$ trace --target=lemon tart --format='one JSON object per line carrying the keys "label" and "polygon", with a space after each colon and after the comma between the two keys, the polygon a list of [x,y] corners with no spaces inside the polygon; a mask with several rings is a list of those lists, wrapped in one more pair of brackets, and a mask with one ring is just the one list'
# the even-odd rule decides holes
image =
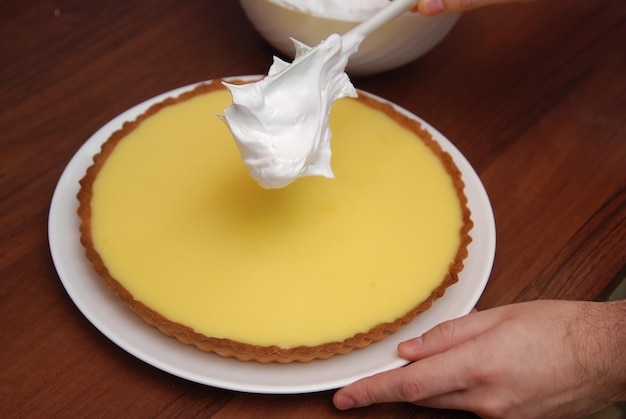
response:
{"label": "lemon tart", "polygon": [[140,317],[166,334],[206,351],[246,361],[290,363],[323,359],[363,347],[385,338],[431,306],[456,281],[467,253],[472,223],[460,170],[420,124],[387,103],[365,94],[336,101],[331,112],[333,178],[305,177],[282,189],[262,189],[249,175],[226,125],[216,116],[232,102],[229,94],[219,80],[203,84],[181,95],[161,101],[111,135],[80,182],[79,207],[81,241],[89,259],[108,287]]}

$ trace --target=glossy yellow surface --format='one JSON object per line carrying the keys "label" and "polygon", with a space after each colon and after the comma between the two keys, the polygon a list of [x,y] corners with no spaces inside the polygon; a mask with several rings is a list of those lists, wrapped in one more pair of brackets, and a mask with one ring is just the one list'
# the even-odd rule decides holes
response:
{"label": "glossy yellow surface", "polygon": [[112,274],[135,298],[171,320],[186,325],[207,336],[227,338],[251,344],[289,347],[339,341],[401,316],[425,299],[442,280],[460,244],[461,207],[451,181],[439,159],[413,134],[384,115],[351,98],[335,102],[331,118],[334,179],[304,178],[281,190],[263,190],[249,176],[225,124],[215,116],[231,103],[228,93],[222,90],[167,107],[145,121],[118,145],[99,174],[94,185],[92,232],[96,249]]}

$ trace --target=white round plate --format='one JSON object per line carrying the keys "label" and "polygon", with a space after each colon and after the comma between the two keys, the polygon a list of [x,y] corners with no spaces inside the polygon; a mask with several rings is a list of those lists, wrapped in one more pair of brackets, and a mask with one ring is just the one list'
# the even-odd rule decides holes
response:
{"label": "white round plate", "polygon": [[431,308],[391,336],[366,348],[325,360],[317,360],[309,363],[275,364],[263,364],[228,359],[185,345],[149,326],[113,295],[93,269],[79,240],[79,220],[76,214],[79,182],[103,142],[126,121],[133,120],[150,106],[170,96],[176,96],[196,86],[191,85],[165,93],[138,105],[120,115],[98,130],[75,154],[62,174],[53,195],[49,216],[49,241],[52,257],[59,276],[70,298],[92,324],[117,345],[136,357],[164,371],[191,381],[220,388],[245,392],[280,394],[307,393],[342,387],[360,378],[405,365],[406,361],[397,356],[396,347],[399,342],[419,335],[441,322],[467,314],[474,307],[482,293],[490,275],[495,253],[495,223],[489,199],[479,178],[464,156],[445,137],[424,121],[403,109],[397,108],[417,120],[452,157],[462,173],[474,225],[470,233],[473,240],[469,247],[469,254],[458,280]]}

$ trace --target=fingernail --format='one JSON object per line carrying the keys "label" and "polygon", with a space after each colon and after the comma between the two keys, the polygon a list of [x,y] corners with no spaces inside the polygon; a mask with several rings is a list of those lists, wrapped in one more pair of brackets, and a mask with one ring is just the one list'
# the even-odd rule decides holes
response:
{"label": "fingernail", "polygon": [[341,410],[345,410],[353,408],[355,405],[354,400],[348,396],[341,394],[336,397],[335,404],[336,407]]}
{"label": "fingernail", "polygon": [[417,351],[421,349],[423,345],[423,340],[421,336],[419,336],[406,341],[402,342],[402,344],[406,350],[413,351]]}
{"label": "fingernail", "polygon": [[427,15],[432,15],[437,14],[443,12],[444,9],[443,0],[422,0],[424,3],[424,9]]}

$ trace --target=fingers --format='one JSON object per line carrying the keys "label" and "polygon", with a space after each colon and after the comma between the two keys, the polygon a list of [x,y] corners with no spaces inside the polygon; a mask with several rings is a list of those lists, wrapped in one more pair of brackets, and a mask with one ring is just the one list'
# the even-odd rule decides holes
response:
{"label": "fingers", "polygon": [[338,409],[343,410],[355,407],[362,407],[377,403],[396,402],[405,401],[419,404],[420,400],[429,399],[444,394],[452,393],[466,388],[466,384],[463,380],[466,375],[466,368],[471,362],[462,352],[450,351],[411,364],[405,367],[377,374],[360,380],[336,392],[333,399],[334,404]]}
{"label": "fingers", "polygon": [[[427,16],[444,13],[449,13],[466,11],[489,5],[504,3],[512,3],[517,1],[515,0],[420,0],[417,6],[417,11],[422,14]],[[525,0],[517,0],[518,3]]]}
{"label": "fingers", "polygon": [[398,345],[398,351],[401,357],[410,361],[414,361],[444,352],[466,341],[474,338],[484,333],[502,321],[502,310],[494,309],[487,312],[479,312],[475,311],[465,316],[439,324],[419,337],[403,342]]}
{"label": "fingers", "polygon": [[409,360],[416,361],[406,367],[381,373],[358,381],[336,392],[333,399],[336,407],[342,410],[379,403],[404,401],[432,407],[444,406],[451,403],[460,407],[470,403],[466,390],[473,380],[472,369],[485,353],[484,348],[477,350],[470,341],[475,342],[475,338],[502,323],[514,308],[505,306],[481,312],[473,312],[461,318],[442,323],[417,338],[401,343],[398,348],[400,355]]}

